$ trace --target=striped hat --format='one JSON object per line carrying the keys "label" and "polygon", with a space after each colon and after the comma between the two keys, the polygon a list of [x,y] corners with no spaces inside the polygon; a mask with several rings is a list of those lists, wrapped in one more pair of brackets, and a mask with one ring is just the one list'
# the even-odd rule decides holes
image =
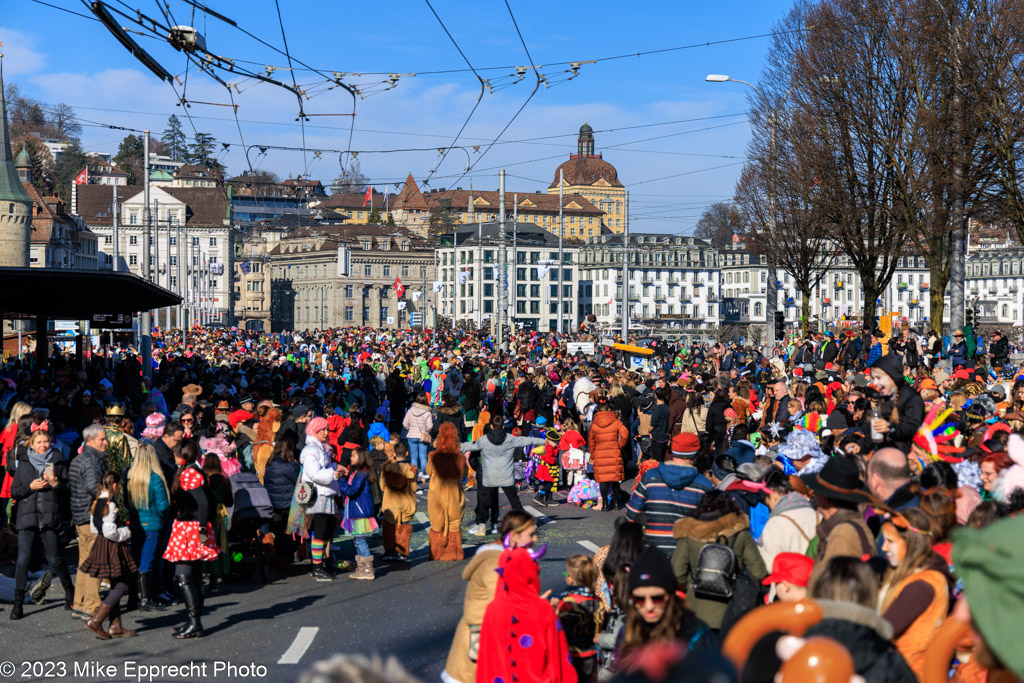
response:
{"label": "striped hat", "polygon": [[691,459],[699,453],[701,447],[699,439],[696,434],[686,432],[682,432],[672,438],[671,445],[671,453],[672,457]]}

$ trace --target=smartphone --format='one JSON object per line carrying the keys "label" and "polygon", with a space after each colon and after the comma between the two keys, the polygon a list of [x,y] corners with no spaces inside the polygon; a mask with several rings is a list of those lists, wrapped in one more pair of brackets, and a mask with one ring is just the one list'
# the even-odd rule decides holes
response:
{"label": "smartphone", "polygon": [[54,467],[53,463],[45,463],[43,472],[44,476],[52,476],[54,471]]}

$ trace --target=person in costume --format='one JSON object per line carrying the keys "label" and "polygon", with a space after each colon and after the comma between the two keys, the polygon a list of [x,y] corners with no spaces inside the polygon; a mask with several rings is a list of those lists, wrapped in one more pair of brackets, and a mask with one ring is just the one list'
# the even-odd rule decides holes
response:
{"label": "person in costume", "polygon": [[[105,453],[104,465],[105,469],[117,472],[120,477],[125,478],[133,458],[128,437],[121,428],[121,423],[125,415],[123,406],[118,403],[109,403],[106,408],[106,421],[105,428],[107,435],[107,447]],[[115,500],[119,515],[121,515],[121,521],[127,521],[127,514],[128,508],[125,503],[123,490],[118,490]]]}
{"label": "person in costume", "polygon": [[577,681],[577,675],[570,659],[566,637],[554,608],[540,594],[539,561],[547,546],[535,550],[529,547],[512,548],[510,538],[506,536],[505,547],[497,563],[498,583],[493,600],[486,609],[480,633],[479,655],[476,673],[476,682],[497,683],[507,681],[530,681],[536,683],[569,683]]}
{"label": "person in costume", "polygon": [[461,523],[465,510],[465,496],[462,484],[466,463],[459,446],[457,429],[450,421],[440,424],[435,450],[428,455],[427,472],[430,478],[427,498],[430,523],[429,536],[429,560],[463,560]]}
{"label": "person in costume", "polygon": [[183,441],[175,459],[179,466],[172,487],[172,501],[177,512],[166,551],[162,557],[175,565],[174,578],[186,607],[188,622],[175,630],[174,637],[180,639],[199,637],[204,634],[201,618],[203,607],[203,596],[198,584],[201,579],[201,562],[215,559],[223,550],[216,545],[211,519],[213,505],[206,478],[200,465],[198,444],[193,440]]}

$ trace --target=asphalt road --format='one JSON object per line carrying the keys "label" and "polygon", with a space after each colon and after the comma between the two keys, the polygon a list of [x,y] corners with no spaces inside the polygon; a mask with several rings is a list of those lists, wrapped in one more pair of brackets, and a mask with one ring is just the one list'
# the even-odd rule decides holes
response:
{"label": "asphalt road", "polygon": [[[0,681],[70,680],[93,681],[151,680],[295,681],[311,663],[338,653],[395,655],[409,671],[425,681],[438,681],[461,611],[465,586],[460,573],[477,546],[495,539],[464,536],[467,561],[427,562],[426,499],[421,494],[410,563],[377,563],[376,581],[354,581],[343,575],[331,582],[317,582],[305,572],[286,574],[271,572],[271,583],[262,586],[257,579],[238,579],[222,585],[218,593],[207,598],[203,638],[179,642],[172,637],[171,628],[183,620],[183,608],[173,607],[158,613],[133,612],[124,617],[125,626],[139,630],[137,638],[100,641],[62,609],[62,591],[56,583],[42,606],[26,605],[26,617],[18,622],[8,621],[9,603],[0,605]],[[521,498],[531,514],[543,513],[539,536],[550,548],[541,563],[543,587],[557,590],[564,586],[563,571],[565,558],[579,552],[591,553],[609,541],[617,512],[597,512],[566,505],[537,507],[528,493]],[[475,494],[467,493],[467,512],[462,527],[471,525]],[[341,557],[351,559],[354,552],[350,541],[339,544]],[[382,554],[378,537],[370,546],[377,558]],[[501,495],[502,514],[509,508],[506,499]],[[179,671],[144,667],[186,667]]]}

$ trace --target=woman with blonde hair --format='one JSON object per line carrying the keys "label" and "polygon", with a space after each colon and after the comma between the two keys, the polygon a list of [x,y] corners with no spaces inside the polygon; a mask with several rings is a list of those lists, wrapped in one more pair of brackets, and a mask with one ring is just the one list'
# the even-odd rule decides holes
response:
{"label": "woman with blonde hair", "polygon": [[0,452],[2,452],[2,465],[4,469],[0,474],[2,481],[2,488],[0,488],[0,523],[5,523],[8,517],[7,510],[11,496],[10,490],[13,479],[14,462],[15,456],[13,452],[20,419],[32,411],[32,407],[28,403],[19,401],[13,405],[7,424],[0,434]]}
{"label": "woman with blonde hair", "polygon": [[159,608],[153,597],[161,592],[154,588],[153,572],[160,567],[157,552],[169,505],[169,489],[154,447],[150,444],[141,444],[127,475],[127,496],[130,515],[130,527],[133,531],[131,539],[132,554],[139,567],[139,608],[144,611],[152,611]]}

